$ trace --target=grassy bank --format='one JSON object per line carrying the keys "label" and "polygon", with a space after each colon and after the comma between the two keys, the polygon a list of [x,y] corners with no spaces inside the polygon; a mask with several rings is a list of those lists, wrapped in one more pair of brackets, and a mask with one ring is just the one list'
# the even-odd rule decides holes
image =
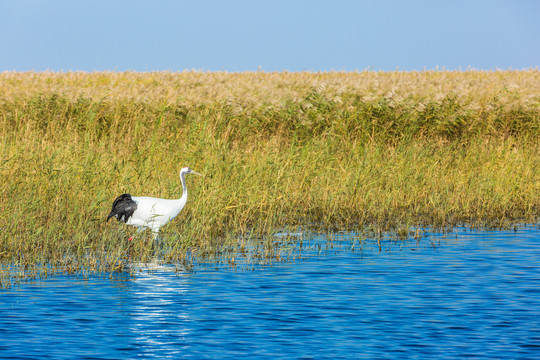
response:
{"label": "grassy bank", "polygon": [[133,231],[113,222],[104,223],[114,197],[122,193],[171,198],[182,194],[178,171],[187,165],[206,176],[188,179],[189,199],[185,210],[163,230],[168,249],[164,257],[173,262],[201,256],[215,256],[225,249],[246,247],[246,238],[262,238],[262,246],[257,250],[262,258],[277,256],[270,233],[278,229],[302,227],[327,232],[339,230],[404,231],[408,228],[427,226],[446,227],[461,224],[483,227],[499,227],[538,222],[540,198],[540,71],[491,72],[347,73],[0,73],[0,158],[0,262],[19,266],[38,275],[46,266],[74,271],[116,271],[133,261],[144,261],[151,257],[151,246],[144,235],[129,245],[125,240]]}

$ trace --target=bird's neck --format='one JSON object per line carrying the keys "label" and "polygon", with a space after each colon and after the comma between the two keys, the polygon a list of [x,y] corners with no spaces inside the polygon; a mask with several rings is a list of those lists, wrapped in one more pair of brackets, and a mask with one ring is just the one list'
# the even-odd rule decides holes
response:
{"label": "bird's neck", "polygon": [[184,199],[187,200],[187,187],[185,179],[185,174],[181,174],[181,182],[183,191],[182,193],[182,197],[179,199],[182,200]]}

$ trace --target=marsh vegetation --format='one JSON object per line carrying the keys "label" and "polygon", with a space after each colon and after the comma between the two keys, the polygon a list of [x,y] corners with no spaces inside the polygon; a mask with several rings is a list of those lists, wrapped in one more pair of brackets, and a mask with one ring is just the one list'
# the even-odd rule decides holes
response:
{"label": "marsh vegetation", "polygon": [[540,206],[540,74],[539,70],[519,71],[304,73],[167,73],[0,73],[0,216],[0,257],[3,286],[18,268],[24,276],[42,276],[55,271],[123,271],[131,262],[148,261],[153,255],[151,235],[143,233],[130,243],[126,240],[135,231],[105,220],[115,197],[121,193],[177,199],[182,193],[178,171],[185,165],[206,175],[189,181],[189,201],[179,217],[162,229],[165,246],[164,261],[183,264],[198,258],[224,258],[234,262],[236,254],[252,252],[250,259],[271,259],[281,256],[280,245],[295,239],[280,238],[277,242],[274,232],[306,230],[322,232],[354,231],[360,234],[396,234],[403,237],[422,227],[445,228],[461,225],[485,228],[509,227],[521,223],[537,223]]}

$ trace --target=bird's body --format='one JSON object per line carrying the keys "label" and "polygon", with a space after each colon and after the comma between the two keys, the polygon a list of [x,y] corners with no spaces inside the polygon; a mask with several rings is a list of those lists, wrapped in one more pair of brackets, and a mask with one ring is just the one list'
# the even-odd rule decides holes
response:
{"label": "bird's body", "polygon": [[137,197],[126,194],[120,195],[113,203],[111,213],[107,216],[107,221],[112,217],[116,217],[119,221],[123,221],[128,225],[137,226],[141,231],[144,227],[150,229],[156,238],[161,227],[165,225],[177,216],[187,202],[187,188],[185,182],[185,175],[190,174],[202,175],[185,166],[180,172],[180,176],[183,189],[183,193],[181,199],[165,199],[150,197]]}

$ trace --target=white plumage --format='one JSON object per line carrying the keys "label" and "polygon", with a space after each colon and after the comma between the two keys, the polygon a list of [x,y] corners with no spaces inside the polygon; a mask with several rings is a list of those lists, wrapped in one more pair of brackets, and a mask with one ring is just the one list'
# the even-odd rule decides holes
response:
{"label": "white plumage", "polygon": [[140,231],[146,228],[150,229],[154,235],[154,239],[157,238],[160,228],[176,217],[186,204],[188,196],[185,177],[188,173],[203,176],[188,167],[183,167],[180,172],[180,175],[183,191],[182,195],[180,199],[165,199],[150,197],[136,197],[129,194],[123,194],[114,200],[111,212],[108,216],[107,221],[112,217],[116,217],[120,221],[122,221],[129,225],[138,227]]}

